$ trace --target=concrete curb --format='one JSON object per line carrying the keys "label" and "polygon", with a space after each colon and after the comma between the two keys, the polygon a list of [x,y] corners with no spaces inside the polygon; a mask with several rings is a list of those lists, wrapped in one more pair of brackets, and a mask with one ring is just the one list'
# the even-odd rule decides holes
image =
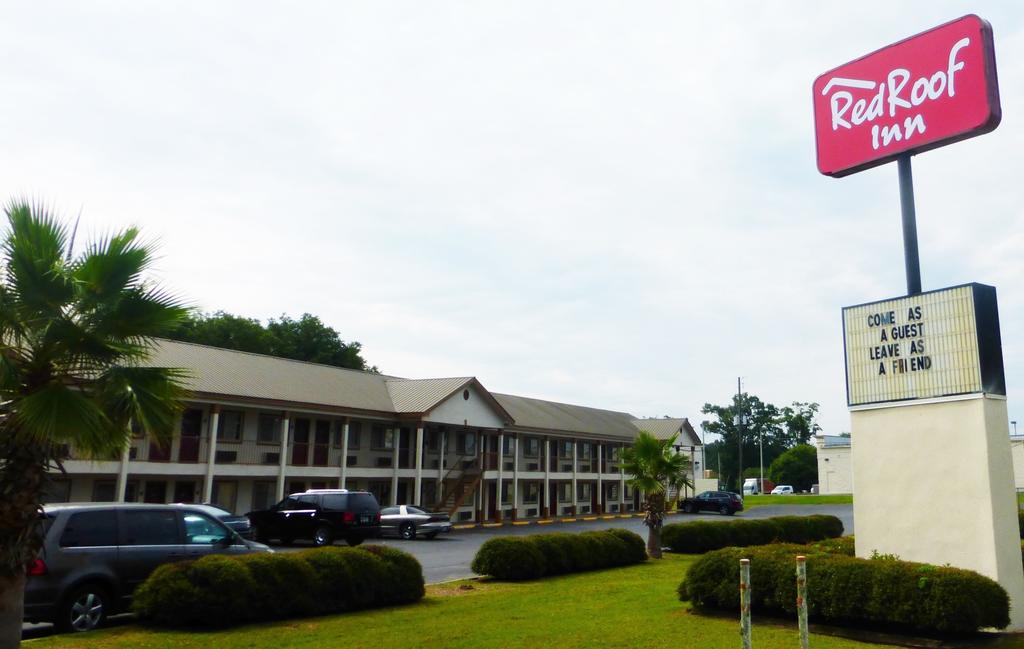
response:
{"label": "concrete curb", "polygon": [[[453,525],[453,530],[468,530],[480,528],[497,528],[517,526],[546,525],[557,523],[590,522],[606,520],[641,518],[645,515],[642,513],[611,514],[575,517],[569,517],[511,521],[480,523],[469,523]],[[681,512],[667,512],[666,517],[679,515]]]}

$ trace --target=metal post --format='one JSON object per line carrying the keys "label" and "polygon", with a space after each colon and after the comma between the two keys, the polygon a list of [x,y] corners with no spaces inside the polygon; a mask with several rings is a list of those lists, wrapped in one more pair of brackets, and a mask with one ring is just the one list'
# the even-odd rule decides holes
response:
{"label": "metal post", "polygon": [[741,404],[741,378],[737,377],[737,384],[736,413],[734,421],[737,425],[738,449],[738,472],[737,479],[738,491],[742,496],[743,484],[743,439],[744,417]]}
{"label": "metal post", "polygon": [[751,596],[750,591],[751,587],[750,580],[750,563],[749,559],[740,559],[740,593],[741,619],[740,623],[741,643],[742,649],[751,649],[751,612],[750,608]]}
{"label": "metal post", "polygon": [[808,649],[809,644],[808,629],[807,590],[806,561],[806,556],[796,556],[797,599],[798,623],[799,624],[800,644],[801,649]]}
{"label": "metal post", "polygon": [[760,477],[759,488],[758,490],[759,494],[763,494],[764,488],[764,477],[763,454],[763,430],[759,432],[759,442],[760,464]]}
{"label": "metal post", "polygon": [[904,248],[907,295],[921,294],[921,279],[916,222],[916,215],[910,154],[905,154],[898,157],[898,169]]}

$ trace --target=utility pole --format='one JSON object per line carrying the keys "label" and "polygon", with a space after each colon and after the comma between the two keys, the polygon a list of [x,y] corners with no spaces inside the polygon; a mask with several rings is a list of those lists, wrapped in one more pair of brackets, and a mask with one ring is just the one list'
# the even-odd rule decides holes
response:
{"label": "utility pole", "polygon": [[743,438],[744,416],[741,403],[741,377],[737,377],[737,384],[736,407],[734,419],[734,423],[737,427],[738,447],[738,472],[737,477],[738,491],[742,496],[743,484]]}

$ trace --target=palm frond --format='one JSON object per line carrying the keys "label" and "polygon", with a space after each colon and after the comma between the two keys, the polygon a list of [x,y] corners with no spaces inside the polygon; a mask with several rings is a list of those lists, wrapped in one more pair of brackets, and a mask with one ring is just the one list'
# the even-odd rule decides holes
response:
{"label": "palm frond", "polygon": [[93,454],[100,455],[121,449],[127,439],[127,428],[120,429],[114,425],[101,407],[82,390],[57,382],[52,382],[11,403],[11,416],[18,434],[26,443],[48,444],[74,441],[76,447]]}
{"label": "palm frond", "polygon": [[73,295],[73,288],[64,263],[64,255],[67,238],[66,229],[41,206],[33,207],[24,202],[14,201],[5,208],[9,224],[9,232],[4,244],[6,262],[7,288],[14,299],[12,304],[23,318],[30,320],[45,319],[59,314]]}
{"label": "palm frond", "polygon": [[142,428],[159,439],[168,439],[173,435],[178,416],[182,410],[184,400],[189,395],[185,383],[190,376],[181,369],[131,366],[109,367],[94,383],[95,397],[109,417],[119,426],[127,428],[131,420],[138,422]]}

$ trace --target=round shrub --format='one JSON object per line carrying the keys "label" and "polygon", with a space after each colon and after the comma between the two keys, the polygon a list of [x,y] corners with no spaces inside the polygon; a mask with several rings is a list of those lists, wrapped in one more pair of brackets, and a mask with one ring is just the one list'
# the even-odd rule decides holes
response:
{"label": "round shrub", "polygon": [[302,557],[294,554],[266,553],[260,553],[241,556],[236,559],[248,570],[254,581],[254,588],[248,595],[248,601],[255,610],[255,619],[288,617],[318,612],[322,610],[332,610],[325,607],[325,602],[317,596],[318,583],[320,579],[313,567]]}
{"label": "round shrub", "polygon": [[249,603],[248,595],[257,590],[257,584],[244,564],[236,558],[222,555],[209,555],[196,560],[187,570],[188,579],[195,587],[194,599],[189,603],[192,616],[191,624],[201,626],[228,626],[256,619],[256,611]]}
{"label": "round shrub", "polygon": [[842,521],[835,516],[816,515],[807,517],[787,516],[759,519],[728,521],[696,521],[666,525],[663,529],[663,544],[673,552],[699,554],[727,547],[742,547],[768,544],[778,542],[797,543],[801,544],[841,536],[843,531]]}
{"label": "round shrub", "polygon": [[318,577],[315,596],[326,610],[339,611],[355,610],[371,606],[378,596],[376,592],[384,577],[384,564],[371,554],[346,547],[328,546],[304,551],[296,554],[310,565]]}
{"label": "round shrub", "polygon": [[625,557],[624,564],[638,563],[647,560],[646,544],[643,538],[639,535],[631,531],[619,528],[614,528],[606,531],[607,534],[613,535],[623,541]]}
{"label": "round shrub", "polygon": [[385,570],[385,579],[383,585],[383,601],[390,604],[402,604],[416,602],[425,595],[425,587],[421,563],[408,553],[382,545],[366,545],[355,550],[371,554],[383,562]]}
{"label": "round shrub", "polygon": [[537,548],[544,557],[545,565],[545,575],[555,575],[569,573],[574,571],[573,551],[575,546],[571,535],[563,533],[553,533],[551,534],[540,534],[527,537],[532,544]]}
{"label": "round shrub", "polygon": [[869,560],[825,552],[815,547],[777,544],[743,549],[728,548],[707,553],[693,563],[678,590],[681,599],[690,601],[696,608],[735,610],[739,604],[739,559],[750,558],[752,584],[751,603],[754,610],[790,615],[796,615],[796,599],[794,574],[795,556],[803,553],[807,558],[809,616],[813,619],[835,624],[858,624],[916,632],[964,633],[987,627],[1004,628],[1009,622],[1009,599],[1004,589],[995,581],[971,571],[895,560]]}
{"label": "round shrub", "polygon": [[161,565],[135,590],[132,601],[132,610],[142,619],[160,625],[182,624],[181,618],[193,619],[197,616],[191,605],[197,599],[196,588],[186,575],[192,563],[187,561],[178,563]]}
{"label": "round shrub", "polygon": [[535,579],[543,576],[545,569],[545,560],[543,555],[534,543],[523,537],[498,537],[490,539],[483,544],[474,557],[471,568],[477,574],[486,575],[505,580],[520,580]]}

